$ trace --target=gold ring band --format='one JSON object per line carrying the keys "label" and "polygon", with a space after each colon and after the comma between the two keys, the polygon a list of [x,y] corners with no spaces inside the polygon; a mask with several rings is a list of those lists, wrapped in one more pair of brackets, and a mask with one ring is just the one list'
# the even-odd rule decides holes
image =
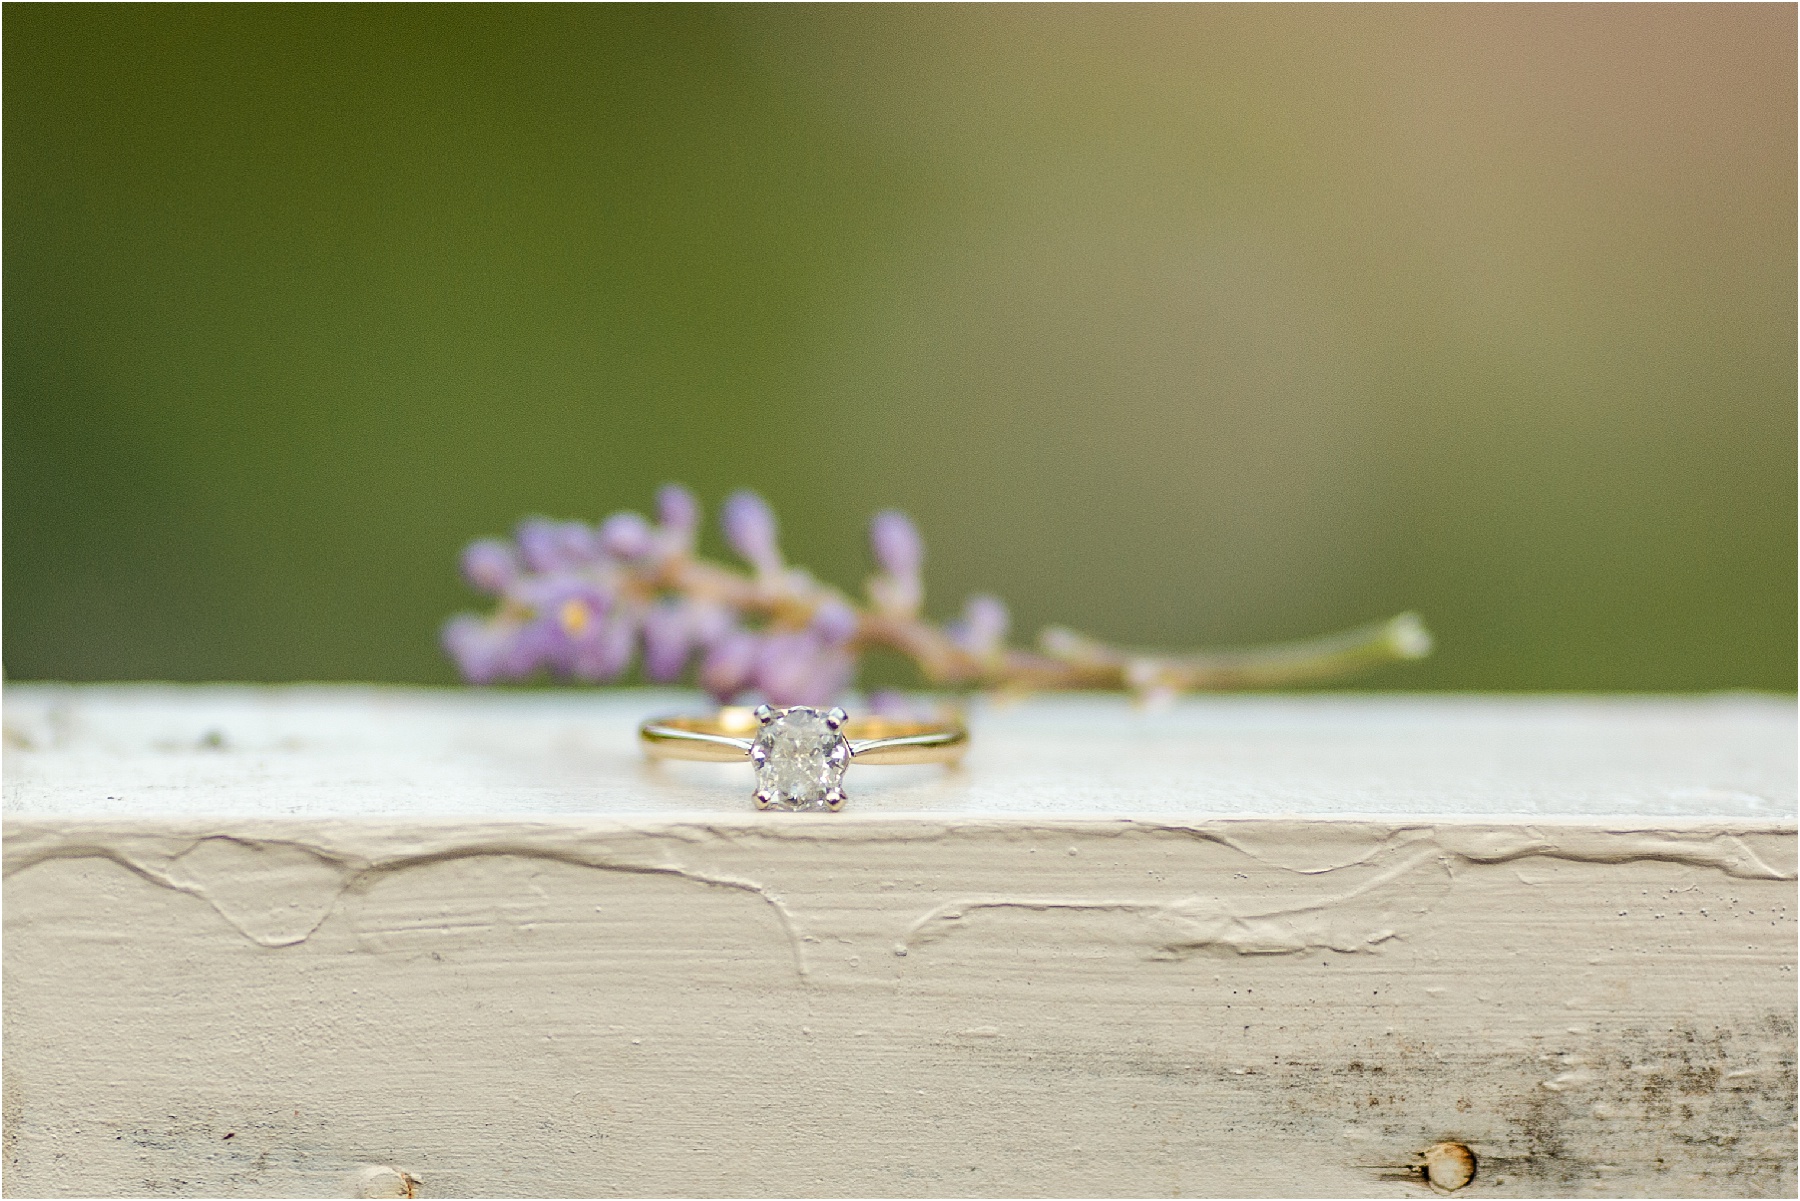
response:
{"label": "gold ring band", "polygon": [[[875,717],[852,719],[840,709],[822,711],[800,706],[777,710],[762,705],[755,709],[728,706],[711,718],[663,717],[642,722],[638,735],[645,754],[649,758],[728,762],[749,760],[757,769],[760,785],[754,797],[759,808],[838,810],[845,800],[840,781],[843,769],[852,762],[882,765],[957,763],[967,750],[968,733],[961,721],[914,722]],[[795,779],[806,779],[806,787],[795,787]]]}
{"label": "gold ring band", "polygon": [[[841,727],[857,763],[890,765],[958,762],[967,750],[968,734],[961,722],[927,723],[868,717],[847,720]],[[736,761],[746,758],[760,725],[751,708],[726,706],[713,718],[663,717],[643,722],[639,732],[646,755],[653,758],[707,761]]]}

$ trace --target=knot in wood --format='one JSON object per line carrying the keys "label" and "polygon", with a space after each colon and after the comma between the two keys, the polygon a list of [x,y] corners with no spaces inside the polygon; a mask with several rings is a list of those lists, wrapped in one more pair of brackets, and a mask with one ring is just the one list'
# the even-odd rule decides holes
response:
{"label": "knot in wood", "polygon": [[1458,1142],[1439,1142],[1423,1151],[1424,1173],[1428,1182],[1433,1188],[1448,1192],[1458,1190],[1470,1183],[1476,1174],[1477,1160],[1472,1151],[1465,1145]]}

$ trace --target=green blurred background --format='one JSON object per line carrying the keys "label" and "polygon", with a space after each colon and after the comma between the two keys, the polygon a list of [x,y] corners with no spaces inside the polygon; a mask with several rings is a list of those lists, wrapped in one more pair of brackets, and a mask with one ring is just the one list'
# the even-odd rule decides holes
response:
{"label": "green blurred background", "polygon": [[459,546],[531,513],[594,519],[680,479],[709,502],[751,485],[777,505],[792,558],[847,586],[864,575],[863,520],[880,505],[907,508],[927,533],[932,610],[946,616],[975,588],[1007,597],[1025,634],[1050,621],[1139,645],[1199,646],[1304,636],[1417,607],[1441,638],[1437,656],[1360,679],[1370,687],[1501,689],[1793,689],[1795,682],[1795,10],[1793,6],[139,6],[7,5],[4,16],[4,659],[12,678],[450,681],[435,635],[443,616],[475,602],[455,576]]}

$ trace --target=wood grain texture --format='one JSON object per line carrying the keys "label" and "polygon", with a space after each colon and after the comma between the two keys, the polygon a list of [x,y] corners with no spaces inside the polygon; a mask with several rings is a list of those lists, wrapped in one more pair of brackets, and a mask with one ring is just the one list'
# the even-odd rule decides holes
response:
{"label": "wood grain texture", "polygon": [[[13,689],[7,694],[4,1133],[9,1195],[346,1195],[412,1186],[420,1195],[1427,1195],[1422,1153],[1443,1141],[1468,1145],[1478,1164],[1465,1195],[1781,1195],[1795,1192],[1795,855],[1792,705],[1769,701],[1482,702],[1321,698],[1200,702],[1073,747],[1068,728],[1091,701],[979,716],[970,767],[954,776],[911,768],[839,816],[747,813],[748,772],[661,775],[625,755],[633,720],[671,698]],[[1107,775],[1103,753],[1121,743],[1151,762]]]}

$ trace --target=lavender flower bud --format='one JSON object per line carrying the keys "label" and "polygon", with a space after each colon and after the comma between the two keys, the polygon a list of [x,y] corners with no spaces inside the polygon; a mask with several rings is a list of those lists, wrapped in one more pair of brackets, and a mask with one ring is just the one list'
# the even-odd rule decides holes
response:
{"label": "lavender flower bud", "polygon": [[450,618],[441,629],[441,641],[444,649],[455,662],[463,678],[471,684],[489,684],[502,675],[502,660],[506,638],[505,631],[474,614],[464,613]]}
{"label": "lavender flower bud", "polygon": [[513,679],[527,678],[541,666],[556,666],[559,641],[555,622],[544,619],[500,627],[504,635],[497,651],[497,671],[500,676]]}
{"label": "lavender flower bud", "polygon": [[689,615],[679,603],[664,602],[653,606],[645,613],[642,623],[643,649],[643,668],[646,678],[654,682],[669,683],[679,678],[686,665],[690,650]]}
{"label": "lavender flower bud", "polygon": [[462,574],[471,586],[485,593],[499,594],[516,578],[520,568],[517,554],[510,544],[494,539],[483,539],[471,543],[463,550],[461,561]]}
{"label": "lavender flower bud", "polygon": [[599,626],[591,621],[582,628],[580,635],[573,635],[557,615],[551,615],[530,623],[527,627],[530,639],[536,650],[536,663],[557,677],[567,677],[572,673],[581,645],[579,638],[591,639]]}
{"label": "lavender flower bud", "polygon": [[568,661],[568,673],[585,682],[607,682],[619,677],[629,666],[636,643],[637,625],[627,614],[616,612],[606,620],[600,623],[585,637],[575,643]]}
{"label": "lavender flower bud", "polygon": [[708,652],[700,670],[700,683],[720,702],[728,701],[746,687],[756,666],[760,648],[758,636],[748,631],[737,628],[716,640]]}
{"label": "lavender flower bud", "polygon": [[727,498],[721,512],[721,527],[730,545],[745,560],[762,572],[769,572],[779,569],[781,560],[777,539],[777,522],[772,510],[757,493],[741,489]]}
{"label": "lavender flower bud", "polygon": [[859,617],[850,605],[838,597],[830,596],[820,603],[813,613],[809,627],[823,645],[835,647],[847,642],[855,635],[859,627]]}
{"label": "lavender flower bud", "polygon": [[802,704],[807,693],[807,686],[820,647],[816,638],[807,632],[783,632],[764,637],[754,671],[754,682],[771,703],[777,705]]}
{"label": "lavender flower bud", "polygon": [[696,647],[709,647],[735,629],[736,615],[730,607],[721,603],[688,599],[681,602],[686,621],[688,635]]}
{"label": "lavender flower bud", "polygon": [[976,654],[989,654],[1001,645],[1009,626],[1009,613],[1003,602],[991,595],[977,594],[967,599],[961,620],[950,625],[947,631],[952,640],[964,649]]}
{"label": "lavender flower bud", "polygon": [[823,705],[835,699],[848,685],[856,667],[854,657],[841,647],[825,647],[811,632],[794,632],[768,636],[764,640],[753,680],[771,703],[778,705]]}
{"label": "lavender flower bud", "polygon": [[563,564],[567,566],[579,566],[591,564],[600,560],[605,555],[597,532],[591,526],[577,520],[559,523],[557,532],[558,542]]}
{"label": "lavender flower bud", "polygon": [[922,540],[911,519],[898,510],[885,510],[874,515],[870,524],[870,543],[876,561],[882,570],[897,577],[907,578],[916,577],[922,567],[924,552]]}
{"label": "lavender flower bud", "polygon": [[855,674],[856,660],[848,651],[843,649],[826,649],[816,656],[807,675],[800,685],[795,700],[788,703],[824,706],[838,699],[848,688]]}
{"label": "lavender flower bud", "polygon": [[516,540],[527,569],[534,573],[554,570],[562,566],[564,561],[562,532],[558,523],[544,517],[532,517],[522,521],[516,529]]}
{"label": "lavender flower bud", "polygon": [[581,623],[587,618],[598,618],[609,611],[615,599],[612,591],[593,580],[570,574],[558,572],[531,578],[518,580],[509,591],[513,600],[534,610],[538,616],[549,619],[567,628],[571,636],[579,636]]}
{"label": "lavender flower bud", "polygon": [[664,531],[677,536],[686,544],[690,544],[698,530],[701,515],[699,503],[690,491],[681,485],[671,483],[661,488],[657,495],[658,521]]}
{"label": "lavender flower bud", "polygon": [[598,543],[605,553],[620,559],[637,559],[648,555],[655,546],[654,532],[648,521],[638,513],[628,511],[615,514],[607,519],[599,528]]}

